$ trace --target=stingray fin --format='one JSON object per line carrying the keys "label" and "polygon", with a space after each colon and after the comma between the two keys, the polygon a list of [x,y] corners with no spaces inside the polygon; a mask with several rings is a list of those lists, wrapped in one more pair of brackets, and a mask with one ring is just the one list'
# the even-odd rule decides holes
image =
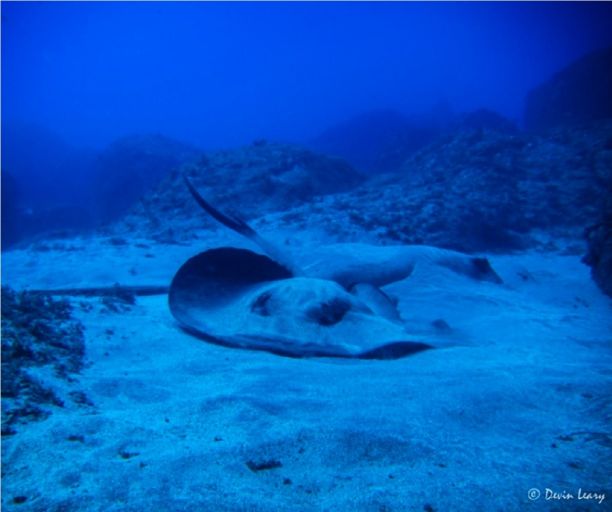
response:
{"label": "stingray fin", "polygon": [[382,317],[395,322],[402,322],[397,307],[397,306],[389,296],[379,288],[369,283],[359,283],[352,286],[349,291],[353,295],[357,297],[375,314]]}
{"label": "stingray fin", "polygon": [[184,176],[184,180],[187,187],[193,197],[201,208],[205,211],[212,217],[219,222],[230,229],[252,240],[257,237],[257,233],[243,220],[235,216],[226,215],[215,208],[203,198],[190,181],[187,176]]}
{"label": "stingray fin", "polygon": [[291,259],[281,249],[262,237],[244,221],[236,216],[225,214],[220,211],[207,202],[195,188],[187,176],[183,176],[185,183],[191,194],[201,208],[217,221],[232,230],[249,239],[257,245],[270,257],[275,261],[291,271],[294,276],[304,275],[303,271],[295,265]]}

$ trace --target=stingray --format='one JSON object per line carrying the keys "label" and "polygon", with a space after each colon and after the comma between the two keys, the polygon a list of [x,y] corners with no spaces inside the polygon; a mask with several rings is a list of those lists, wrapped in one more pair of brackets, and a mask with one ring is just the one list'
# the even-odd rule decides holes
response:
{"label": "stingray", "polygon": [[434,247],[416,246],[376,247],[357,243],[348,253],[346,244],[327,247],[321,256],[315,256],[301,266],[283,250],[263,238],[250,226],[237,216],[223,213],[206,201],[185,176],[185,183],[194,199],[206,213],[225,226],[254,242],[264,253],[236,247],[219,247],[197,254],[180,267],[172,281],[169,292],[169,303],[172,314],[184,330],[207,341],[232,347],[261,350],[294,357],[322,356],[370,359],[391,359],[413,354],[434,347],[419,340],[411,340],[400,317],[395,303],[380,287],[410,277],[418,266],[441,266],[474,279],[501,282],[488,260]]}

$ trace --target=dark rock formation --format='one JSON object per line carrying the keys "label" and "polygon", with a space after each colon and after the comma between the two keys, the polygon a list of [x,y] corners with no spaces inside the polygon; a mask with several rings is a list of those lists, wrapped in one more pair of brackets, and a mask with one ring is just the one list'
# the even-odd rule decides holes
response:
{"label": "dark rock formation", "polygon": [[480,109],[460,115],[453,124],[452,130],[456,132],[472,130],[486,130],[509,134],[516,134],[518,130],[517,126],[511,121],[497,113],[487,109]]}
{"label": "dark rock formation", "polygon": [[2,121],[2,171],[9,170],[16,180],[21,191],[19,207],[44,210],[61,206],[84,206],[79,200],[88,186],[88,173],[95,156],[94,151],[73,146],[50,130],[35,124]]}
{"label": "dark rock formation", "polygon": [[338,156],[347,160],[359,170],[369,174],[379,174],[398,171],[408,158],[434,141],[445,133],[481,129],[492,130],[504,133],[517,133],[517,127],[510,121],[493,111],[482,109],[455,116],[447,105],[441,104],[430,111],[419,115],[407,116],[392,110],[373,111],[356,117],[329,129],[312,141],[311,146],[322,153]]}
{"label": "dark rock formation", "polygon": [[[84,341],[82,324],[72,318],[70,304],[65,301],[57,301],[45,296],[26,292],[16,292],[2,287],[2,435],[14,434],[17,424],[45,418],[51,413],[52,406],[63,406],[64,402],[58,395],[53,380],[58,379],[68,381],[82,369],[84,356]],[[51,369],[53,374],[51,377],[46,369]]]}
{"label": "dark rock formation", "polygon": [[186,166],[179,172],[173,173],[141,201],[132,211],[123,224],[136,229],[149,227],[155,231],[163,230],[177,221],[190,222],[195,226],[216,225],[202,214],[185,187],[181,173],[186,173],[196,187],[200,188],[208,200],[225,211],[233,211],[246,218],[260,216],[270,212],[282,211],[304,203],[317,196],[350,190],[362,183],[364,178],[344,161],[324,156],[294,146],[258,141],[252,145],[229,151],[221,151],[204,155],[196,164]]}
{"label": "dark rock formation", "polygon": [[378,178],[347,194],[338,195],[331,201],[318,201],[304,209],[287,213],[288,223],[299,224],[296,219],[308,226],[326,226],[340,238],[361,237],[365,231],[381,242],[404,243],[426,243],[466,251],[493,251],[519,249],[533,244],[534,229],[578,240],[583,229],[599,220],[602,205],[608,193],[602,184],[612,173],[612,122],[588,126],[559,129],[544,136],[504,133],[483,129],[460,131],[446,136],[406,160],[400,173]]}
{"label": "dark rock formation", "polygon": [[592,268],[592,277],[604,293],[612,297],[612,208],[608,208],[608,213],[603,222],[593,226],[587,230],[588,253],[583,260]]}
{"label": "dark rock formation", "polygon": [[542,130],[561,125],[580,123],[612,118],[612,52],[612,48],[607,48],[590,54],[576,61],[555,75],[548,81],[530,92],[527,97],[525,115],[525,125],[530,130]]}
{"label": "dark rock formation", "polygon": [[88,191],[88,172],[93,161],[93,152],[71,146],[50,131],[35,125],[11,122],[3,123],[2,128],[2,248],[6,249],[18,242],[56,230],[82,230],[92,227],[92,218],[89,211]]}
{"label": "dark rock formation", "polygon": [[[579,242],[585,228],[600,221],[601,211],[612,181],[612,121],[560,128],[538,135],[516,132],[508,122],[494,114],[481,112],[466,118],[456,131],[445,135],[405,160],[400,172],[374,177],[364,181],[348,164],[290,146],[262,143],[237,150],[206,155],[199,163],[183,169],[208,199],[222,210],[236,213],[251,220],[268,214],[266,222],[294,229],[328,230],[337,240],[438,245],[467,252],[516,250],[546,243],[556,237]],[[202,214],[190,196],[178,172],[167,179],[116,227],[117,231],[134,230],[162,241],[177,242],[193,237],[191,229],[217,225]]]}
{"label": "dark rock formation", "polygon": [[606,168],[606,172],[602,172],[600,176],[600,183],[606,195],[606,200],[602,209],[602,213],[598,222],[588,227],[585,231],[588,247],[588,252],[583,261],[591,267],[593,279],[606,294],[612,297],[612,146],[607,153],[608,165],[606,166],[599,165],[598,169]]}
{"label": "dark rock formation", "polygon": [[129,210],[139,198],[155,186],[172,171],[187,163],[197,161],[201,156],[202,152],[192,147],[161,135],[138,135],[118,139],[99,155],[94,166],[95,202],[98,209],[96,215],[99,221],[106,222],[114,220]]}
{"label": "dark rock formation", "polygon": [[314,139],[310,145],[316,151],[345,159],[362,172],[374,174],[396,171],[407,157],[431,142],[449,125],[452,116],[448,108],[439,107],[423,115],[409,117],[392,110],[382,110],[365,113],[330,128]]}
{"label": "dark rock formation", "polygon": [[16,242],[21,236],[22,217],[20,195],[20,188],[18,183],[14,176],[3,168],[1,175],[1,237],[2,247],[5,248]]}

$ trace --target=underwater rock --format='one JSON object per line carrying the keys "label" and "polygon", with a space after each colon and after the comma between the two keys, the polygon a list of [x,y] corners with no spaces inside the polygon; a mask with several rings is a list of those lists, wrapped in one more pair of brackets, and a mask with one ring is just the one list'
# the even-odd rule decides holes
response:
{"label": "underwater rock", "polygon": [[601,221],[587,229],[585,233],[588,245],[588,252],[583,261],[591,267],[592,277],[604,293],[612,297],[612,200],[609,200],[605,211]]}
{"label": "underwater rock", "polygon": [[28,121],[3,120],[2,131],[2,240],[3,250],[16,243],[44,235],[52,230],[84,230],[93,227],[90,211],[91,202],[84,198],[89,194],[89,171],[95,159],[95,150],[76,147],[32,118]]}
{"label": "underwater rock", "polygon": [[62,205],[39,205],[35,208],[30,207],[26,201],[23,192],[26,187],[21,183],[10,173],[3,170],[1,179],[2,183],[2,214],[1,218],[2,224],[1,234],[2,242],[2,248],[6,249],[28,239],[44,238],[49,239],[59,236],[66,236],[77,230],[93,226],[91,216],[84,206],[66,204]]}
{"label": "underwater rock", "polygon": [[527,97],[525,112],[525,123],[527,128],[531,130],[542,130],[562,125],[580,123],[612,118],[612,55],[612,47],[592,53],[574,62],[561,71],[554,75],[551,79],[530,92]]}
{"label": "underwater rock", "polygon": [[382,110],[365,113],[328,129],[311,142],[311,147],[326,154],[336,155],[347,160],[359,170],[369,174],[379,174],[398,171],[406,159],[447,133],[480,129],[492,130],[503,133],[516,133],[518,130],[515,124],[497,113],[487,109],[481,109],[455,116],[448,105],[442,103],[419,115],[407,116],[392,110]]}
{"label": "underwater rock", "polygon": [[104,305],[103,311],[115,313],[119,313],[127,311],[136,304],[136,294],[133,289],[127,287],[123,287],[117,283],[112,287],[103,292],[100,302]]}
{"label": "underwater rock", "polygon": [[97,158],[94,169],[97,215],[99,221],[106,222],[113,220],[126,213],[142,195],[155,186],[172,171],[187,163],[194,162],[201,156],[201,152],[195,148],[170,138],[158,134],[130,136],[118,139],[108,146]]}
{"label": "underwater rock", "polygon": [[598,153],[591,162],[593,166],[598,184],[605,198],[598,219],[584,230],[588,246],[588,251],[583,261],[590,266],[593,279],[606,294],[612,297],[612,130],[610,130],[603,146],[604,150]]}
{"label": "underwater rock", "polygon": [[512,121],[493,111],[484,108],[469,112],[460,116],[453,126],[453,131],[482,130],[491,130],[499,133],[514,134],[518,132],[518,128]]}
{"label": "underwater rock", "polygon": [[2,288],[2,435],[14,434],[16,424],[46,418],[51,412],[50,406],[64,406],[63,401],[57,395],[52,379],[36,375],[35,368],[51,367],[54,374],[53,378],[68,381],[83,368],[85,347],[82,324],[72,318],[70,304],[66,301],[56,301],[47,296],[25,292],[16,292],[7,288]]}
{"label": "underwater rock", "polygon": [[452,331],[452,329],[448,323],[445,320],[441,319],[437,319],[433,321],[432,320],[431,325],[438,331],[447,333]]}
{"label": "underwater rock", "polygon": [[280,460],[272,459],[268,459],[266,460],[257,460],[259,461],[247,460],[246,464],[249,469],[254,472],[279,468],[283,466]]}
{"label": "underwater rock", "polygon": [[612,174],[612,122],[606,121],[575,127],[560,128],[543,135],[503,132],[483,128],[464,130],[448,134],[406,160],[400,172],[375,178],[352,191],[329,198],[319,198],[303,208],[296,208],[285,214],[287,227],[296,223],[293,219],[301,219],[300,229],[313,229],[324,226],[339,240],[367,240],[380,243],[427,244],[466,252],[519,250],[534,245],[533,230],[543,230],[555,235],[580,239],[584,228],[597,222],[607,193],[602,184],[609,181]]}
{"label": "underwater rock", "polygon": [[6,248],[16,242],[22,235],[22,231],[23,214],[21,206],[21,197],[20,186],[14,175],[7,170],[3,169],[1,177],[1,185],[0,189],[1,193],[1,228],[0,232],[2,247]]}
{"label": "underwater rock", "polygon": [[325,154],[335,155],[345,159],[362,172],[374,174],[396,171],[407,157],[433,141],[450,122],[452,114],[447,106],[438,106],[423,115],[410,117],[393,110],[377,110],[364,113],[329,128],[319,135],[310,143],[310,147]]}
{"label": "underwater rock", "polygon": [[138,226],[139,231],[144,225],[157,236],[168,230],[169,223],[182,224],[175,237],[188,236],[184,228],[185,224],[199,227],[205,224],[183,183],[181,173],[188,175],[196,187],[207,189],[208,199],[225,210],[239,209],[241,215],[250,218],[284,210],[306,202],[317,196],[350,190],[363,182],[364,178],[343,160],[323,156],[305,149],[289,145],[268,142],[264,145],[258,142],[252,145],[232,150],[214,152],[202,156],[198,162],[172,174],[150,193],[146,195],[125,220],[123,227]]}
{"label": "underwater rock", "polygon": [[[259,217],[272,228],[311,231],[325,231],[337,241],[365,241],[378,244],[425,244],[466,252],[511,251],[536,246],[541,230],[555,237],[581,239],[584,228],[598,222],[606,192],[602,185],[612,180],[612,120],[558,128],[541,135],[516,132],[510,123],[490,112],[480,111],[467,116],[464,123],[406,159],[398,172],[366,179],[357,174],[348,164],[290,146],[268,143],[206,155],[198,164],[184,169],[196,187],[207,191],[207,199],[225,211],[235,209],[246,219]],[[113,235],[122,236],[137,229],[139,235],[174,243],[191,242],[195,231],[205,226],[215,229],[213,221],[202,219],[178,172],[168,178],[115,226]]]}

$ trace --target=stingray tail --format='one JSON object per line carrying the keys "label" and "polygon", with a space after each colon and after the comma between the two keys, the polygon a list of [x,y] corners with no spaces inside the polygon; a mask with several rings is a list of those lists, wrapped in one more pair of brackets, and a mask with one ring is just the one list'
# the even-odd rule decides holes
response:
{"label": "stingray tail", "polygon": [[269,256],[292,272],[296,276],[304,274],[282,251],[270,242],[264,239],[252,228],[243,220],[235,216],[225,214],[218,210],[205,200],[195,188],[187,176],[184,176],[184,180],[187,187],[193,197],[201,208],[217,221],[232,230],[249,239],[257,245]]}
{"label": "stingray tail", "polygon": [[187,176],[184,176],[185,183],[191,194],[198,204],[203,209],[212,217],[216,220],[230,229],[252,240],[257,238],[257,233],[245,222],[241,219],[237,217],[224,214],[208,203],[198,192],[190,181]]}

